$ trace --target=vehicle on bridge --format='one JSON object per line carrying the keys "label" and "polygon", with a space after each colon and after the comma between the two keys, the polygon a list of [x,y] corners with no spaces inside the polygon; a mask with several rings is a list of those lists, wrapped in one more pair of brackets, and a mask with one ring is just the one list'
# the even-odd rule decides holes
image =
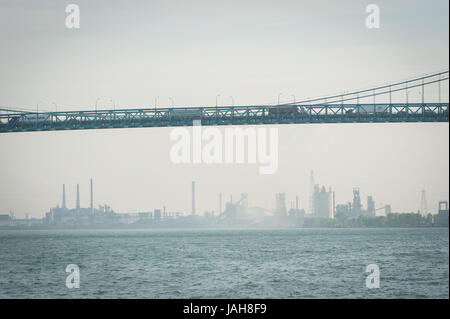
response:
{"label": "vehicle on bridge", "polygon": [[169,116],[171,120],[179,121],[181,120],[185,121],[185,120],[189,121],[196,120],[200,120],[202,116],[202,109],[200,108],[194,108],[188,107],[190,108],[173,108],[169,109]]}
{"label": "vehicle on bridge", "polygon": [[48,120],[49,119],[49,115],[48,114],[26,113],[27,114],[15,115],[10,117],[8,123],[10,125],[14,126],[24,124],[42,123]]}
{"label": "vehicle on bridge", "polygon": [[268,113],[269,117],[276,117],[280,116],[282,117],[286,117],[290,115],[298,117],[307,115],[308,114],[305,110],[303,106],[298,106],[294,105],[292,106],[275,106],[271,107],[268,109]]}
{"label": "vehicle on bridge", "polygon": [[362,104],[364,105],[359,105],[360,111],[360,113],[374,114],[375,113],[379,114],[380,113],[388,113],[389,111],[389,106],[388,104],[384,105],[370,105]]}

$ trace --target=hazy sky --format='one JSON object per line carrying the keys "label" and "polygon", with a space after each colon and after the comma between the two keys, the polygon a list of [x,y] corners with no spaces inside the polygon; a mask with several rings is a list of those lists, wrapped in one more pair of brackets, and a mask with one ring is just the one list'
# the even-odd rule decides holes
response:
{"label": "hazy sky", "polygon": [[[172,97],[176,106],[194,105],[215,106],[216,94],[220,105],[230,104],[232,95],[237,105],[276,103],[279,92],[283,102],[297,99],[367,87],[449,68],[448,1],[155,1],[0,1],[0,106],[34,109],[38,103],[41,110],[73,110],[92,109],[98,98],[98,108],[128,108],[153,106],[158,95],[158,106],[170,106]],[[76,183],[80,183],[82,207],[89,204],[89,178],[93,177],[95,186],[95,205],[107,203],[119,212],[149,211],[166,205],[169,210],[190,212],[190,182],[197,180],[197,211],[218,210],[218,192],[238,198],[241,192],[249,192],[249,205],[275,207],[275,192],[286,192],[287,206],[299,194],[301,207],[308,208],[309,172],[314,169],[317,182],[334,188],[338,203],[351,201],[353,186],[360,186],[364,207],[367,195],[373,195],[377,207],[390,202],[394,211],[416,211],[420,205],[421,189],[426,189],[429,210],[436,211],[438,200],[448,200],[449,170],[448,124],[412,124],[279,125],[279,168],[277,174],[260,176],[257,165],[174,165],[169,159],[171,128],[123,129],[85,131],[0,134],[0,213],[7,213],[13,208],[19,218],[27,212],[33,217],[42,217],[48,208],[61,203],[61,184],[66,183],[68,206],[74,206]],[[70,3],[78,4],[81,11],[81,29],[65,28],[65,6]],[[369,29],[365,27],[366,7],[371,2],[380,6],[381,29]],[[427,101],[437,101],[437,85],[425,92]],[[420,90],[411,90],[410,101],[420,101]],[[443,101],[448,101],[448,81],[442,88]],[[404,102],[404,95],[394,95],[395,100]]]}

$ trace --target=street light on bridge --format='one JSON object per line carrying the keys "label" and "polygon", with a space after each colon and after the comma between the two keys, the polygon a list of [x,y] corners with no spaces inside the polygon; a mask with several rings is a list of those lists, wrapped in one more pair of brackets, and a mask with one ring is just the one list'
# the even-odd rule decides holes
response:
{"label": "street light on bridge", "polygon": [[441,76],[439,73],[438,82],[438,99],[440,105],[441,102]]}
{"label": "street light on bridge", "polygon": [[422,77],[422,95],[421,93],[422,97],[422,104],[424,104],[424,88],[425,88],[424,84],[424,80]]}
{"label": "street light on bridge", "polygon": [[36,112],[38,115],[39,111],[39,104],[43,102],[40,100],[39,100],[36,107],[37,108],[37,112]]}
{"label": "street light on bridge", "polygon": [[278,96],[278,105],[280,105],[280,98],[282,94],[283,93],[279,93]]}
{"label": "street light on bridge", "polygon": [[391,85],[389,85],[389,103],[391,106],[392,102],[392,94]]}
{"label": "street light on bridge", "polygon": [[95,112],[97,112],[97,106],[98,102],[100,99],[101,98],[97,98],[95,104]]}
{"label": "street light on bridge", "polygon": [[43,101],[39,100],[41,101],[38,101],[37,105],[36,108],[37,106],[36,119],[36,125],[37,125],[39,110],[39,104]]}
{"label": "street light on bridge", "polygon": [[408,88],[408,82],[407,80],[405,85],[406,87],[405,91],[406,97],[407,106],[409,104],[408,99],[408,93],[409,95]]}
{"label": "street light on bridge", "polygon": [[221,94],[217,94],[216,97],[216,108],[218,105],[218,98],[220,95]]}
{"label": "street light on bridge", "polygon": [[174,99],[171,97],[168,98],[170,99],[172,104],[172,109],[174,106]]}
{"label": "street light on bridge", "polygon": [[233,96],[228,96],[231,98],[232,102],[232,106],[236,105],[235,104]]}

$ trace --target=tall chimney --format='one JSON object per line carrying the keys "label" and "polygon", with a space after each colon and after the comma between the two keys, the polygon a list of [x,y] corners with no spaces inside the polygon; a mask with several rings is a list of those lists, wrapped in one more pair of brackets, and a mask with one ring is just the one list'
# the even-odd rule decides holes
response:
{"label": "tall chimney", "polygon": [[192,181],[192,215],[195,215],[195,181]]}
{"label": "tall chimney", "polygon": [[80,209],[80,203],[79,188],[79,184],[77,184],[76,199],[76,209]]}
{"label": "tall chimney", "polygon": [[296,210],[300,209],[299,208],[298,203],[299,205],[299,198],[297,194],[296,199]]}
{"label": "tall chimney", "polygon": [[63,184],[63,188],[62,201],[62,208],[66,208],[66,197],[65,188],[65,184]]}
{"label": "tall chimney", "polygon": [[91,177],[90,182],[90,207],[92,213],[93,211],[93,181]]}

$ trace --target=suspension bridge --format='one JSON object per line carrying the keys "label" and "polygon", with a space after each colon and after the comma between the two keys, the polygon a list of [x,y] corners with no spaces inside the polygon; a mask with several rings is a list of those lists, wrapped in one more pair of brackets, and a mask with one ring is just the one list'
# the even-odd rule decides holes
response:
{"label": "suspension bridge", "polygon": [[[193,121],[200,121],[201,125],[237,125],[282,124],[330,123],[390,123],[413,122],[449,122],[448,101],[441,104],[441,83],[449,80],[449,71],[447,70],[402,81],[356,91],[281,104],[271,105],[237,106],[176,107],[168,108],[137,108],[51,112],[27,111],[10,108],[0,108],[0,133],[63,130],[76,130],[122,128],[188,126],[193,125]],[[425,88],[434,84],[438,86],[438,102],[425,102]],[[415,88],[421,90],[422,101],[409,103],[408,91]],[[392,102],[392,94],[406,93],[402,102]],[[384,96],[385,103],[376,103],[378,96]],[[361,99],[366,101],[371,98],[372,103],[361,103]]]}

